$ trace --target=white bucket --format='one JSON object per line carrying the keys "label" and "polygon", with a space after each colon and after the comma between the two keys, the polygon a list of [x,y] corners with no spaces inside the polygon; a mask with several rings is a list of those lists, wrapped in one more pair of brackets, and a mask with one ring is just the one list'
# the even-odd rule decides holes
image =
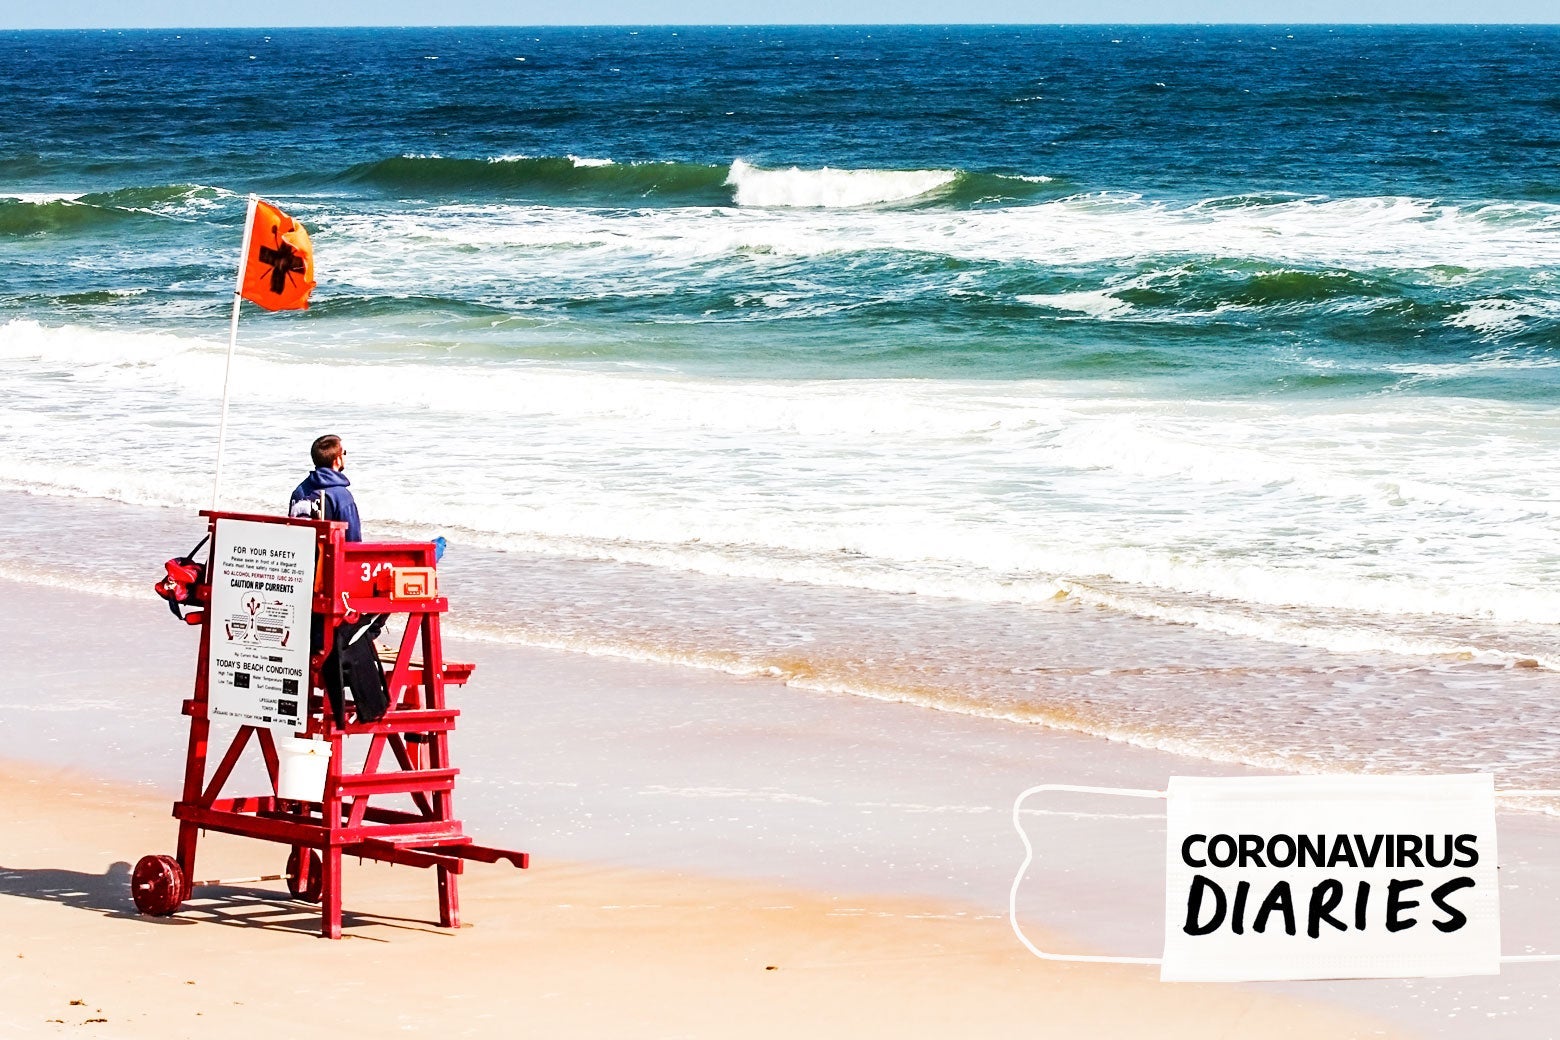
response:
{"label": "white bucket", "polygon": [[331,743],[322,740],[293,738],[277,741],[278,765],[277,796],[282,799],[315,802],[322,801],[332,750]]}

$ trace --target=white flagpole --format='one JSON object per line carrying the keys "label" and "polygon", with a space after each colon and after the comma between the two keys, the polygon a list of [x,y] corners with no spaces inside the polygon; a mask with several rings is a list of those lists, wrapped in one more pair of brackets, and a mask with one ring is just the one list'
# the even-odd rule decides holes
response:
{"label": "white flagpole", "polygon": [[248,201],[232,310],[229,341],[224,378],[212,500],[212,509],[217,510],[220,492],[223,453],[229,408],[231,370],[236,344],[245,272],[252,239],[252,232],[259,199],[257,195],[250,194]]}

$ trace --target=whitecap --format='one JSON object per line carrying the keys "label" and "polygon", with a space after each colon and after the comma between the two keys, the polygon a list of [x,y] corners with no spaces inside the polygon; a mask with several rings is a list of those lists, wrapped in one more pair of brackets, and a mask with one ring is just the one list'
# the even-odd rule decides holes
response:
{"label": "whitecap", "polygon": [[854,208],[908,200],[929,194],[951,183],[959,175],[953,170],[923,170],[901,171],[869,169],[803,169],[795,166],[785,169],[760,169],[738,158],[732,164],[726,183],[735,188],[734,197],[738,205],[755,207]]}

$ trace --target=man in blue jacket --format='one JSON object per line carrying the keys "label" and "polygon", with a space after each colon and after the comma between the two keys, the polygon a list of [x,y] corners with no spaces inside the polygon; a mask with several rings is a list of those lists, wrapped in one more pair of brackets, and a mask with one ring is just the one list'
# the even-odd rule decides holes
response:
{"label": "man in blue jacket", "polygon": [[347,524],[346,541],[362,541],[359,515],[353,496],[349,489],[350,482],[344,474],[344,451],[339,435],[324,435],[315,440],[311,447],[311,457],[315,468],[293,491],[289,506],[289,516],[341,521]]}

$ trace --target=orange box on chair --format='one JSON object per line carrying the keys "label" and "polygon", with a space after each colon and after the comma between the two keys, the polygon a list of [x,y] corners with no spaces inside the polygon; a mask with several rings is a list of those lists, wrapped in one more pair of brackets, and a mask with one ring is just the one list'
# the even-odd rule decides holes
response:
{"label": "orange box on chair", "polygon": [[391,600],[422,600],[435,598],[437,591],[436,569],[429,567],[397,567],[392,569],[390,595]]}

